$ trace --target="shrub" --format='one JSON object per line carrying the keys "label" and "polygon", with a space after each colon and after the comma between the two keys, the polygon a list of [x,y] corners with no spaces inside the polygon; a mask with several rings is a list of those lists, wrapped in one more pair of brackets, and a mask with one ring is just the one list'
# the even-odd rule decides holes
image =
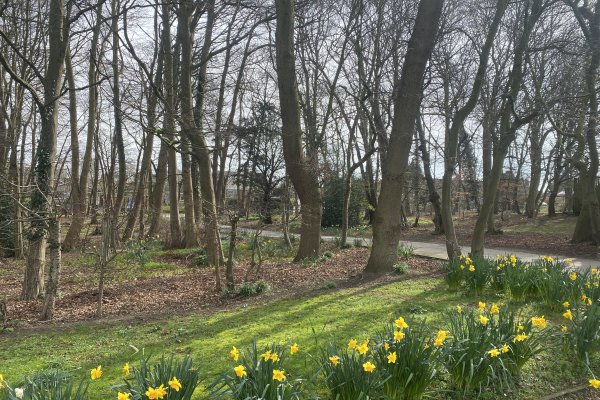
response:
{"label": "shrub", "polygon": [[401,243],[398,248],[397,254],[398,254],[401,259],[407,260],[413,256],[414,256],[414,249],[412,245],[407,245],[403,243]]}
{"label": "shrub", "polygon": [[198,266],[207,266],[208,264],[208,256],[205,249],[200,247],[197,251],[195,258],[195,264]]}
{"label": "shrub", "polygon": [[[393,323],[388,324],[380,338],[380,343],[377,347],[374,357],[379,368],[382,382],[382,390],[386,399],[393,400],[418,400],[423,398],[429,386],[437,375],[439,359],[439,350],[444,343],[445,331],[439,331],[436,341],[427,337],[426,332],[425,321],[423,321],[415,328],[409,327],[401,329]],[[399,332],[404,335],[396,336]]]}
{"label": "shrub", "polygon": [[280,345],[271,345],[260,355],[255,341],[251,347],[240,355],[235,347],[230,351],[230,356],[236,364],[218,378],[209,388],[210,398],[221,399],[225,398],[239,400],[259,399],[268,400],[286,400],[299,399],[302,391],[302,380],[289,380],[289,374],[284,368],[284,363],[286,359],[286,350]]}
{"label": "shrub", "polygon": [[19,388],[12,388],[6,384],[6,400],[16,400],[20,399],[27,400],[44,400],[48,399],[57,400],[88,400],[88,394],[89,380],[83,379],[77,384],[71,375],[60,369],[51,369],[36,373],[35,375],[27,379],[23,386]]}
{"label": "shrub", "polygon": [[172,354],[167,358],[163,354],[158,362],[154,363],[150,363],[150,357],[143,358],[140,363],[140,367],[133,367],[130,371],[128,363],[124,368],[123,372],[127,375],[123,384],[113,386],[112,389],[117,392],[128,394],[134,399],[152,398],[151,393],[156,392],[163,392],[168,400],[190,400],[198,384],[198,372],[193,366],[192,359],[186,354],[182,359],[178,359]]}
{"label": "shrub", "polygon": [[325,290],[329,289],[333,289],[337,287],[337,284],[335,282],[329,281],[324,283],[321,285],[321,289]]}
{"label": "shrub", "polygon": [[[321,222],[322,227],[331,227],[335,226],[340,227],[342,224],[342,214],[344,191],[344,178],[338,177],[333,177],[328,179],[324,186],[323,197],[323,212]],[[350,201],[348,213],[348,226],[352,227],[360,224],[360,216],[362,209],[362,204],[364,201],[364,193],[363,186],[354,179],[351,189]]]}
{"label": "shrub", "polygon": [[150,259],[148,252],[151,243],[147,242],[143,240],[132,240],[127,243],[126,248],[126,259],[128,259],[138,263],[140,267],[144,267],[145,265]]}
{"label": "shrub", "polygon": [[353,339],[349,343],[347,347],[341,347],[333,342],[327,349],[322,350],[320,359],[321,371],[324,377],[325,385],[329,394],[329,398],[339,400],[367,400],[375,394],[380,386],[380,382],[373,359],[371,357],[371,350],[369,347],[370,341],[367,339],[360,343]]}
{"label": "shrub", "polygon": [[406,273],[408,269],[408,265],[404,262],[400,262],[393,265],[393,269],[394,273],[399,274],[404,274]]}
{"label": "shrub", "polygon": [[268,283],[262,280],[252,283],[246,283],[240,286],[237,293],[243,297],[248,297],[255,296],[267,291],[269,287]]}

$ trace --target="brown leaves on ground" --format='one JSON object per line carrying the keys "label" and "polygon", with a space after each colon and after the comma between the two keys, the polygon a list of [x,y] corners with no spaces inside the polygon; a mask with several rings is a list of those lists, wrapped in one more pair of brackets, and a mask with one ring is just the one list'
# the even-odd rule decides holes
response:
{"label": "brown leaves on ground", "polygon": [[[155,318],[165,314],[180,313],[202,310],[211,311],[235,305],[257,303],[277,298],[291,297],[312,291],[318,291],[328,283],[334,283],[337,288],[365,284],[361,274],[368,258],[369,250],[365,248],[353,248],[345,250],[335,250],[332,257],[323,261],[305,265],[279,260],[265,260],[259,277],[252,275],[249,280],[254,281],[261,279],[267,282],[271,289],[264,294],[253,298],[229,297],[215,291],[214,269],[197,267],[189,257],[171,258],[169,262],[176,262],[183,272],[144,278],[142,272],[126,275],[139,277],[125,280],[121,271],[112,271],[105,287],[103,303],[104,318]],[[61,297],[57,299],[54,323],[66,323],[91,319],[95,317],[98,298],[97,281],[94,265],[81,265],[65,267],[60,288]],[[42,300],[28,301],[18,300],[23,276],[23,264],[5,263],[0,266],[0,293],[8,295],[9,322],[24,327],[40,325],[37,321],[42,304]],[[441,262],[434,260],[415,257],[407,262],[409,266],[408,273],[404,275],[389,274],[377,280],[396,280],[441,273]],[[246,260],[235,266],[235,283],[242,284],[249,264]],[[67,258],[76,258],[78,254],[65,254]],[[223,268],[221,275],[224,280]]]}

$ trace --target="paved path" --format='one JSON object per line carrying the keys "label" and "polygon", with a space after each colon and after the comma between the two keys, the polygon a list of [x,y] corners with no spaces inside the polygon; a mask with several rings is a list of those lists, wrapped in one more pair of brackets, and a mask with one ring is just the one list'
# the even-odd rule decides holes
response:
{"label": "paved path", "polygon": [[[543,255],[546,255],[562,259],[570,258],[573,262],[573,266],[577,269],[584,270],[592,266],[600,265],[600,261],[596,260],[583,258],[569,257],[557,254],[543,254],[528,252],[521,250],[506,248],[485,248],[486,255],[493,257],[498,254],[501,255],[510,254],[526,261],[532,261],[538,259]],[[443,260],[447,260],[447,252],[444,244],[431,242],[400,241],[404,244],[413,248],[415,255]],[[347,242],[351,244],[358,242],[365,246],[371,246],[371,238],[348,237]],[[281,238],[284,234],[274,231],[261,231],[261,237]],[[331,242],[335,240],[336,236],[322,236],[322,240]],[[240,231],[250,234],[254,232],[254,229],[240,228]],[[231,229],[227,226],[220,226],[225,233]],[[299,237],[297,234],[289,234],[292,236]],[[468,246],[463,246],[463,249],[468,249]]]}

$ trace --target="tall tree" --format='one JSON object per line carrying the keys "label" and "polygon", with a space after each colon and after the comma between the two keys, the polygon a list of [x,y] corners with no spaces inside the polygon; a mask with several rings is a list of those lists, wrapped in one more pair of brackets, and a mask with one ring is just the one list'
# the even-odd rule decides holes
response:
{"label": "tall tree", "polygon": [[402,69],[402,74],[396,92],[394,103],[394,117],[388,145],[382,167],[382,178],[380,195],[373,225],[373,245],[365,272],[376,274],[389,272],[397,259],[397,250],[401,228],[401,209],[398,205],[398,199],[402,197],[404,176],[406,170],[423,91],[425,69],[432,52],[439,26],[444,0],[421,0]]}
{"label": "tall tree", "polygon": [[304,152],[302,142],[302,133],[297,81],[294,48],[294,21],[295,9],[294,0],[276,0],[276,67],[282,122],[283,151],[287,172],[300,200],[302,216],[301,237],[298,251],[295,257],[295,261],[318,256],[320,251],[322,205],[321,204],[321,192],[318,179],[318,161],[315,154],[308,158]]}

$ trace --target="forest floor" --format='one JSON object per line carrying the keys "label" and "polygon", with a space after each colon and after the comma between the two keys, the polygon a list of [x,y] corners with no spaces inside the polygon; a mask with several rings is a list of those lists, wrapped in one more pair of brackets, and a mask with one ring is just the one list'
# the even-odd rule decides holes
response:
{"label": "forest floor", "polygon": [[[570,257],[576,257],[600,260],[600,254],[598,246],[587,244],[574,244],[570,242],[575,225],[577,217],[570,215],[559,215],[555,217],[539,216],[535,219],[529,219],[522,215],[507,212],[496,217],[496,228],[501,232],[491,235],[485,235],[485,246],[493,248],[500,248],[515,249],[552,255],[558,254]],[[416,242],[428,242],[445,243],[445,236],[433,234],[433,224],[429,215],[421,215],[418,226],[414,227],[414,218],[409,218],[410,227],[402,232],[401,239]],[[458,241],[466,249],[470,248],[471,239],[476,220],[476,213],[466,212],[455,219],[455,227]],[[348,236],[371,238],[371,226],[364,224],[349,229]],[[323,228],[322,235],[339,236],[341,230],[337,227]],[[282,226],[276,217],[273,225],[264,225],[263,229],[271,231],[282,231]],[[240,227],[253,228],[258,224],[256,220],[240,221]],[[299,233],[299,220],[293,220],[290,224],[290,232]]]}
{"label": "forest floor", "polygon": [[[131,317],[140,320],[172,314],[179,314],[202,310],[220,310],[283,297],[292,297],[302,293],[323,289],[349,286],[361,281],[361,274],[369,254],[367,248],[354,248],[336,252],[332,243],[324,244],[324,252],[331,256],[300,264],[291,264],[291,258],[267,257],[257,275],[253,268],[248,279],[252,282],[262,280],[271,287],[267,294],[257,297],[226,296],[216,291],[214,270],[196,265],[197,250],[190,249],[174,250],[149,250],[151,260],[142,265],[130,259],[127,253],[120,254],[109,268],[103,296],[103,314],[107,319]],[[64,253],[60,295],[56,304],[55,319],[52,325],[95,319],[98,297],[98,273],[94,256],[90,254]],[[47,324],[38,321],[43,300],[25,301],[17,300],[20,294],[24,263],[4,262],[0,266],[0,293],[7,295],[9,299],[8,322],[19,329]],[[401,279],[441,275],[441,261],[425,258],[413,257],[408,262],[410,271]],[[250,260],[245,257],[234,268],[236,284],[243,282],[250,265]],[[265,239],[262,244],[278,246],[280,241]],[[383,280],[396,280],[399,276],[391,275]],[[248,253],[243,243],[240,247],[241,253]],[[220,276],[224,279],[225,272],[222,268]]]}

